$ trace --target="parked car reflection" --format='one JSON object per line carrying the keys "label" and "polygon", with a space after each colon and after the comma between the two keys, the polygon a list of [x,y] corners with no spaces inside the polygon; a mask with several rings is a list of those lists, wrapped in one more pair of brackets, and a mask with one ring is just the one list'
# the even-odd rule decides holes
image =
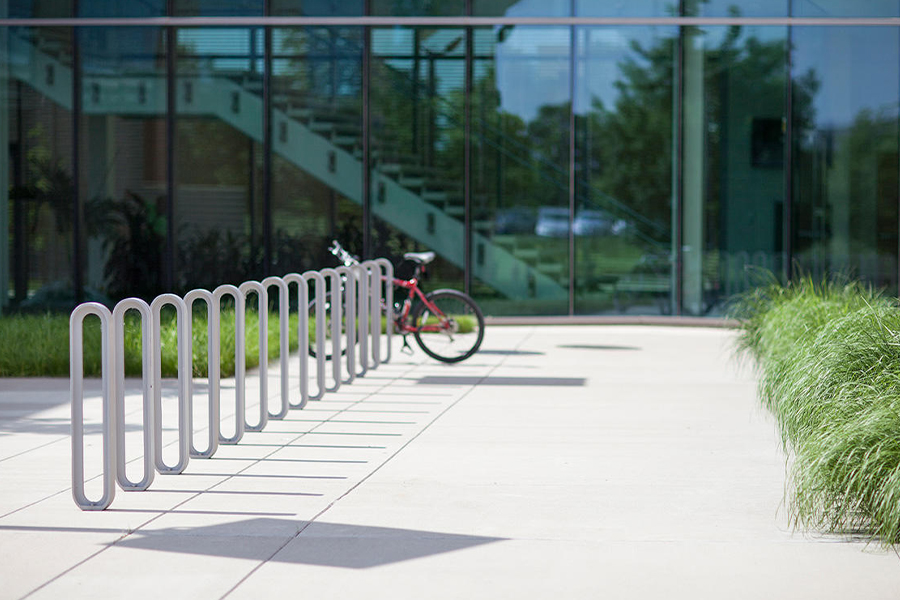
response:
{"label": "parked car reflection", "polygon": [[624,232],[628,226],[625,220],[616,218],[612,215],[602,210],[581,210],[576,215],[573,225],[574,234],[577,236],[589,236],[618,235]]}
{"label": "parked car reflection", "polygon": [[536,226],[534,231],[538,236],[549,237],[567,237],[569,232],[569,212],[567,208],[549,207],[543,207],[538,210]]}

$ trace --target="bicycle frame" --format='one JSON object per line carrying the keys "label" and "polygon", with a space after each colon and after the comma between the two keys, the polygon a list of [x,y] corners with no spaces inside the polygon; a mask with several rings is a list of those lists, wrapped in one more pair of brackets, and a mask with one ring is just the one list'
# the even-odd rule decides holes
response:
{"label": "bicycle frame", "polygon": [[[439,324],[416,326],[410,325],[408,320],[414,299],[418,298],[428,309],[433,314],[441,318],[445,317],[444,313],[434,304],[428,300],[425,294],[419,287],[419,279],[426,269],[423,264],[417,264],[412,278],[408,280],[392,278],[392,285],[396,288],[408,290],[408,296],[404,301],[401,309],[392,313],[397,332],[404,334],[420,332],[440,332],[445,329]],[[344,249],[338,242],[334,241],[332,246],[329,250],[346,266],[359,264],[359,260]],[[387,277],[382,276],[382,281],[387,281]]]}

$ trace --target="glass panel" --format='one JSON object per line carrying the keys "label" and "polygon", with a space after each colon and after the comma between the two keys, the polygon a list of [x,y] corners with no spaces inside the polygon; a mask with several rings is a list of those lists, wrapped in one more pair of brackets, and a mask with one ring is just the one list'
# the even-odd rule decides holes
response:
{"label": "glass panel", "polygon": [[350,252],[358,255],[362,253],[362,130],[361,83],[362,29],[343,27],[273,29],[273,147],[272,192],[274,267],[276,275],[337,265],[327,249],[332,239],[338,239]]}
{"label": "glass panel", "polygon": [[84,247],[85,263],[85,285],[116,300],[130,295],[149,300],[164,291],[164,254],[167,231],[166,212],[166,138],[165,131],[166,93],[164,32],[159,28],[85,28],[80,30],[82,69],[82,108],[79,157],[81,195],[85,208],[87,242]]}
{"label": "glass panel", "polygon": [[138,2],[100,1],[96,0],[76,2],[70,0],[69,4],[77,4],[79,17],[98,18],[124,18],[157,17],[166,15],[166,0],[142,0]]}
{"label": "glass panel", "polygon": [[260,16],[264,15],[264,0],[173,0],[173,16]]}
{"label": "glass panel", "polygon": [[803,17],[895,17],[900,16],[900,4],[895,0],[868,0],[864,2],[843,0],[792,0],[792,16]]}
{"label": "glass panel", "polygon": [[632,27],[624,28],[577,28],[575,99],[576,125],[576,211],[574,219],[575,251],[575,311],[583,315],[615,311],[633,314],[670,314],[673,308],[672,245],[673,114],[675,93],[672,79],[678,31],[668,28]]}
{"label": "glass panel", "polygon": [[371,16],[396,16],[400,17],[413,16],[465,16],[465,0],[371,0]]}
{"label": "glass panel", "polygon": [[692,16],[723,17],[787,17],[789,0],[685,0],[685,15]]}
{"label": "glass panel", "polygon": [[0,308],[71,310],[75,303],[73,270],[74,248],[73,242],[74,180],[72,173],[73,122],[72,117],[72,28],[4,28],[1,39],[9,60],[1,64],[4,98],[0,105],[0,117],[6,121],[0,146],[7,155],[0,169],[0,220],[3,242],[0,257]]}
{"label": "glass panel", "polygon": [[473,16],[481,16],[558,17],[571,16],[571,0],[473,0]]}
{"label": "glass panel", "polygon": [[446,287],[462,288],[465,246],[463,193],[465,48],[465,31],[461,28],[395,28],[372,30],[371,146],[372,150],[372,237],[374,254],[398,259],[407,251],[434,250],[439,256],[429,267],[429,288]]}
{"label": "glass panel", "polygon": [[759,267],[781,277],[785,269],[783,221],[785,173],[784,148],[787,29],[782,27],[705,28],[685,30],[684,87],[684,178],[683,303],[685,315],[723,315],[727,299],[759,282],[752,272]]}
{"label": "glass panel", "polygon": [[568,314],[569,277],[569,149],[570,28],[550,27],[517,27],[475,30],[474,85],[472,101],[472,198],[476,229],[473,236],[473,291],[487,314]]}
{"label": "glass panel", "polygon": [[898,99],[900,64],[900,30],[893,27],[798,27],[793,30],[794,57],[792,77],[793,171],[793,229],[794,259],[802,271],[819,277],[828,272],[845,272],[888,290],[892,294],[897,294],[898,202]]}
{"label": "glass panel", "polygon": [[273,16],[361,16],[365,14],[363,0],[270,0],[269,14]]}
{"label": "glass panel", "polygon": [[74,3],[70,0],[11,0],[6,4],[8,7],[8,14],[10,18],[65,18],[73,16],[73,10]]}
{"label": "glass panel", "polygon": [[623,0],[600,2],[593,0],[575,0],[575,16],[602,17],[661,17],[678,15],[678,0]]}
{"label": "glass panel", "polygon": [[262,183],[262,30],[243,28],[194,28],[177,30],[178,55],[176,69],[177,120],[174,145],[176,193],[175,197],[176,283],[180,288],[204,287],[210,289],[222,283],[237,283],[260,276],[263,257],[261,191]]}

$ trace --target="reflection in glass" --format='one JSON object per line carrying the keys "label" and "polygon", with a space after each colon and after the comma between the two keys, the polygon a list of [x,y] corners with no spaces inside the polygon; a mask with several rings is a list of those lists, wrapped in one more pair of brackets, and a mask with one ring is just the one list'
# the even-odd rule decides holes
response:
{"label": "reflection in glass", "polygon": [[175,157],[175,191],[176,283],[179,288],[203,287],[211,289],[224,282],[235,284],[261,275],[263,261],[261,187],[262,150],[262,30],[242,28],[178,29],[177,34],[178,54],[176,67],[177,115],[174,145]]}
{"label": "reflection in glass", "polygon": [[362,29],[346,27],[276,28],[272,33],[273,150],[272,189],[273,273],[284,274],[335,265],[335,259],[326,251],[331,240],[336,239],[352,253],[362,254],[362,130],[361,83]]}
{"label": "reflection in glass", "polygon": [[[721,17],[783,17],[788,16],[788,7],[792,0],[686,0],[685,5],[685,15],[690,16]],[[797,0],[793,0],[793,5],[796,9]]]}
{"label": "reflection in glass", "polygon": [[780,277],[786,268],[783,227],[785,166],[784,149],[787,29],[783,27],[710,27],[685,31],[684,230],[684,313],[694,315],[722,315],[728,298],[760,283],[754,272],[761,268]]}
{"label": "reflection in glass", "polygon": [[0,170],[0,222],[5,225],[0,232],[4,247],[0,251],[0,308],[69,310],[74,306],[76,297],[73,287],[73,218],[74,179],[72,175],[72,28],[11,28],[4,30],[0,39],[6,50],[3,63],[0,67],[4,97],[0,105],[0,116],[5,122],[0,143],[4,156]]}
{"label": "reflection in glass", "polygon": [[465,0],[371,0],[371,16],[395,16],[399,17],[418,16],[465,16]]}
{"label": "reflection in glass", "polygon": [[82,71],[82,108],[79,157],[81,197],[84,201],[87,239],[85,246],[85,278],[87,287],[102,291],[114,301],[130,295],[149,300],[164,291],[164,253],[167,234],[166,209],[166,137],[165,133],[166,87],[163,33],[160,28],[84,28],[80,30]]}
{"label": "reflection in glass", "polygon": [[897,294],[898,197],[898,88],[900,31],[896,28],[833,27],[821,28],[797,27],[793,33],[796,50],[792,73],[793,95],[792,109],[793,139],[793,238],[795,262],[802,272],[821,277],[830,272],[844,272]]}
{"label": "reflection in glass", "polygon": [[577,28],[576,37],[575,125],[576,129],[576,211],[573,224],[575,238],[575,312],[592,314],[613,311],[637,314],[668,314],[672,312],[672,142],[674,95],[672,69],[675,47],[675,30],[642,28]]}
{"label": "reflection in glass", "polygon": [[200,16],[204,17],[219,16],[262,16],[264,9],[264,0],[173,0],[173,16]]}
{"label": "reflection in glass", "polygon": [[364,15],[364,0],[269,0],[269,15],[274,16],[338,16],[351,17]]}
{"label": "reflection in glass", "polygon": [[678,2],[674,0],[622,0],[598,2],[597,0],[575,0],[575,15],[586,17],[661,17],[678,15]]}
{"label": "reflection in glass", "polygon": [[371,98],[372,198],[372,253],[398,259],[406,251],[433,250],[439,256],[429,267],[431,289],[448,286],[462,288],[465,259],[464,200],[463,196],[464,152],[465,31],[460,28],[395,28],[372,30]]}
{"label": "reflection in glass", "polygon": [[571,16],[572,0],[472,0],[474,16],[545,17],[560,17]]}
{"label": "reflection in glass", "polygon": [[570,29],[553,27],[516,27],[496,29],[476,29],[474,44],[472,112],[472,181],[475,228],[473,239],[473,291],[487,314],[564,314],[568,312],[569,265],[569,106],[570,70],[569,65]]}
{"label": "reflection in glass", "polygon": [[791,0],[791,16],[802,17],[893,17],[900,16],[900,4],[895,0],[866,0],[865,2],[841,0]]}

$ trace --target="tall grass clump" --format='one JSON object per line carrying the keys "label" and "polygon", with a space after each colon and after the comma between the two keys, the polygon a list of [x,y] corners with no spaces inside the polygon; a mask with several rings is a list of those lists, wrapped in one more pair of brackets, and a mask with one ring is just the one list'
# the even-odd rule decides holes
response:
{"label": "tall grass clump", "polygon": [[759,372],[759,393],[762,402],[775,416],[789,463],[789,507],[794,523],[831,532],[864,532],[885,544],[900,543],[900,312],[896,302],[856,282],[834,280],[823,283],[804,278],[784,286],[773,281],[739,298],[732,314],[740,320],[739,351],[754,358]]}

